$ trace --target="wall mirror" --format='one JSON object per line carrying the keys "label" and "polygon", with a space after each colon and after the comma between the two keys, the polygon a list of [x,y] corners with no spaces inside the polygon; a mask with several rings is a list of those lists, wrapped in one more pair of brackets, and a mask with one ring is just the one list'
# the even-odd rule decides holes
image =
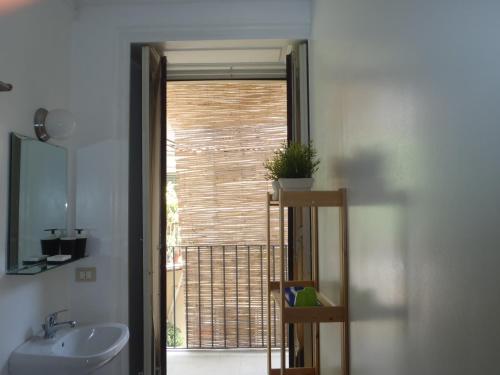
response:
{"label": "wall mirror", "polygon": [[39,260],[44,258],[42,251],[42,240],[47,240],[51,235],[50,229],[61,230],[66,227],[67,207],[67,149],[13,133],[11,133],[10,142],[10,190],[9,213],[9,232],[7,256],[7,273],[22,274],[34,274],[52,268],[58,264],[49,265],[45,259],[41,264]]}

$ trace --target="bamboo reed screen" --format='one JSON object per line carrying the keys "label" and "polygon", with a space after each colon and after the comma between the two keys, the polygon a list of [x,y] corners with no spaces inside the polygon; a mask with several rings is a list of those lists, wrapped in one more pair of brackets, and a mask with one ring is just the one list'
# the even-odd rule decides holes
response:
{"label": "bamboo reed screen", "polygon": [[[168,139],[175,139],[176,183],[179,210],[180,246],[186,246],[184,277],[186,293],[186,326],[188,347],[257,347],[265,345],[265,277],[266,273],[265,250],[266,236],[265,192],[272,190],[270,182],[265,180],[264,162],[286,139],[286,81],[207,81],[187,82],[168,82],[167,101]],[[271,244],[279,244],[277,210],[271,218]]]}

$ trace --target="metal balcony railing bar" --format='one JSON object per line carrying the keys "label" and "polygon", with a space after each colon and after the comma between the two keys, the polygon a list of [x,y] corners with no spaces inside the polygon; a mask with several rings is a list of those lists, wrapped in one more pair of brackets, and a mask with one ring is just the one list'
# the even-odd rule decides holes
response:
{"label": "metal balcony railing bar", "polygon": [[[173,311],[169,316],[173,321],[173,346],[177,346],[178,301],[175,289],[182,284],[184,290],[185,348],[209,349],[254,348],[262,348],[266,346],[266,337],[265,332],[267,323],[264,318],[267,307],[264,302],[267,297],[264,275],[267,271],[267,250],[265,245],[198,245],[194,246],[170,246],[167,251],[182,253],[183,262],[167,266],[168,270],[172,272],[172,299]],[[280,246],[272,245],[270,249],[271,253],[271,278],[277,281],[276,258]],[[272,300],[272,344],[276,347],[278,330],[276,328],[277,311],[276,304]],[[182,272],[182,277],[176,276],[177,272]]]}

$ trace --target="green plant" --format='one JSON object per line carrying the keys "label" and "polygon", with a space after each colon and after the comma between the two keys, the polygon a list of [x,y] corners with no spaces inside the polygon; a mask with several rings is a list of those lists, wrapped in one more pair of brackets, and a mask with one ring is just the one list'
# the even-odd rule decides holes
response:
{"label": "green plant", "polygon": [[167,224],[166,232],[167,234],[167,258],[169,263],[171,263],[173,259],[173,251],[174,247],[179,245],[180,241],[179,213],[178,204],[178,200],[177,195],[175,189],[175,185],[172,181],[168,181],[166,194]]}
{"label": "green plant", "polygon": [[265,177],[267,180],[271,180],[275,181],[279,179],[281,174],[282,174],[282,158],[281,156],[283,151],[281,149],[274,152],[274,156],[264,162],[264,166],[267,171]]}
{"label": "green plant", "polygon": [[310,178],[318,169],[320,161],[317,157],[317,152],[314,148],[311,141],[309,144],[304,144],[293,142],[288,145],[284,144],[283,147],[275,152],[273,157],[267,160],[264,164],[264,166],[267,170],[266,179],[271,180],[277,180],[280,178]]}
{"label": "green plant", "polygon": [[179,328],[175,326],[171,323],[167,321],[167,346],[170,347],[178,347],[183,345],[184,341],[184,339],[182,333]]}

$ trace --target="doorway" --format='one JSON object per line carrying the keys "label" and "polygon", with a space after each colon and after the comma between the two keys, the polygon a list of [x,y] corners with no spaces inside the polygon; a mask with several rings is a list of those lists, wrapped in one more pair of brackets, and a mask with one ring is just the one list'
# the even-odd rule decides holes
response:
{"label": "doorway", "polygon": [[[263,204],[266,192],[271,190],[271,183],[265,179],[264,162],[287,141],[287,126],[286,80],[207,80],[203,81],[176,81],[167,83],[167,166],[167,241],[168,245],[167,260],[167,363],[172,375],[184,373],[199,360],[206,364],[221,354],[221,350],[240,350],[229,357],[233,359],[223,365],[232,373],[239,373],[239,369],[231,368],[234,364],[247,361],[255,362],[252,368],[261,363],[265,371],[266,363],[264,349],[267,344],[267,309],[265,276],[267,272],[266,223]],[[271,251],[278,256],[278,236],[272,239]],[[271,274],[280,275],[278,258]],[[279,331],[274,327],[272,338],[276,343]],[[273,215],[273,225],[277,227],[278,217]],[[195,354],[193,350],[204,350],[203,354]],[[213,358],[209,352],[219,351]],[[191,365],[181,365],[187,359]],[[272,322],[277,319],[275,309]]]}
{"label": "doorway", "polygon": [[[289,66],[290,41],[267,41],[182,42],[168,43],[162,46],[168,64],[164,64],[164,87],[160,102],[167,107],[157,119],[161,120],[164,169],[158,172],[164,188],[160,201],[165,220],[159,246],[162,260],[159,265],[161,277],[157,289],[144,290],[144,301],[152,294],[154,300],[160,301],[160,322],[153,322],[155,357],[157,353],[168,366],[168,373],[188,375],[184,359],[198,372],[210,361],[233,374],[242,371],[265,372],[267,366],[264,348],[267,344],[266,323],[267,304],[265,226],[265,208],[266,192],[271,190],[271,183],[265,180],[264,161],[285,142],[300,138],[306,112],[291,111],[291,107],[299,108],[299,99],[290,94],[291,87],[299,87]],[[268,251],[275,254],[271,275],[280,275],[277,242]],[[141,299],[131,290],[131,310],[139,319],[141,312],[133,302]],[[273,328],[270,342],[280,342],[278,330]],[[292,272],[294,257],[288,256],[287,271]],[[144,342],[150,342],[146,335],[150,328],[144,328]],[[289,330],[289,348],[293,346],[293,336]],[[270,309],[274,321],[279,309]],[[150,361],[144,348],[144,363]],[[224,358],[231,359],[228,363],[220,362]],[[277,226],[277,214],[272,224]],[[194,355],[202,357],[197,363]],[[131,263],[131,269],[140,269]],[[137,241],[143,241],[137,233]],[[162,346],[163,353],[156,351]]]}
{"label": "doorway", "polygon": [[[167,209],[171,217],[167,231],[169,238],[167,273],[167,368],[170,375],[197,373],[201,366],[208,371],[238,374],[242,371],[266,372],[267,321],[266,278],[267,270],[266,227],[264,204],[266,192],[271,190],[271,183],[265,179],[264,161],[287,141],[287,96],[286,67],[287,41],[227,41],[223,42],[167,43],[167,135],[169,148]],[[272,341],[279,342],[279,330],[273,329]],[[272,249],[278,254],[276,237]],[[275,269],[274,275],[280,275],[279,270]],[[272,222],[277,225],[278,215]]]}

